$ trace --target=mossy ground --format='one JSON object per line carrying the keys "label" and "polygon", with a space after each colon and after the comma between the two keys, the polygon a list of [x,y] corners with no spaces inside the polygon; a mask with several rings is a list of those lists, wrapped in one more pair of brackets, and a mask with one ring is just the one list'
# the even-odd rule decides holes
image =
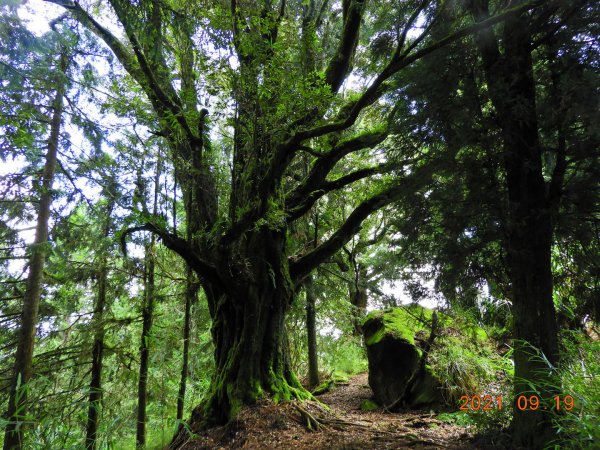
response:
{"label": "mossy ground", "polygon": [[365,412],[374,411],[378,410],[380,407],[376,402],[370,399],[366,399],[361,402],[360,406],[360,410]]}

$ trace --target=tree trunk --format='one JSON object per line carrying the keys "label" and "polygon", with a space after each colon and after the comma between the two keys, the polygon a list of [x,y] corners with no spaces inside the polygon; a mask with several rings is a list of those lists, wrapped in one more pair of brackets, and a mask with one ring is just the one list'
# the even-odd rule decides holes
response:
{"label": "tree trunk", "polygon": [[[484,68],[492,102],[497,111],[503,139],[505,168],[509,199],[509,214],[507,231],[508,257],[511,275],[513,303],[515,381],[514,385],[515,403],[520,395],[537,395],[549,410],[521,411],[515,404],[513,420],[513,440],[515,445],[533,449],[546,447],[555,436],[551,421],[551,403],[554,390],[553,370],[558,362],[558,349],[557,328],[552,292],[553,282],[551,268],[552,218],[542,171],[541,153],[537,123],[531,42],[526,15],[514,14],[508,17],[504,26],[504,56],[500,55],[496,38],[491,30],[481,33],[477,42],[484,62]],[[477,2],[476,15],[487,15],[487,2]]]}
{"label": "tree trunk", "polygon": [[350,301],[353,306],[352,315],[353,331],[353,335],[358,336],[362,336],[362,323],[364,320],[366,314],[367,300],[368,300],[366,288],[361,286],[354,290],[350,290]]}
{"label": "tree trunk", "polygon": [[154,259],[155,243],[155,236],[152,235],[150,244],[146,247],[146,275],[144,295],[144,305],[142,315],[142,330],[140,346],[140,361],[138,391],[137,426],[136,431],[136,447],[140,449],[145,448],[146,436],[146,413],[148,372],[149,354],[154,307],[155,295],[155,263]]}
{"label": "tree trunk", "polygon": [[97,430],[100,413],[102,394],[102,379],[104,340],[105,329],[104,331],[103,317],[106,300],[107,270],[105,262],[99,272],[97,301],[92,321],[96,327],[96,333],[93,346],[92,355],[91,380],[89,387],[89,402],[86,432],[86,450],[95,450],[97,438]]}
{"label": "tree trunk", "polygon": [[[102,396],[102,380],[103,360],[104,340],[105,332],[103,320],[106,301],[107,280],[108,274],[106,255],[101,255],[100,269],[98,273],[98,293],[92,321],[95,327],[95,336],[92,351],[92,357],[91,378],[89,388],[89,400],[88,415],[86,427],[86,449],[91,450],[95,450],[97,445],[97,432],[101,406]],[[111,226],[111,217],[114,203],[110,203],[105,213],[106,219],[103,237],[108,238]]]}
{"label": "tree trunk", "polygon": [[307,336],[308,358],[308,375],[309,387],[314,388],[319,384],[319,374],[318,365],[317,342],[316,317],[316,297],[314,289],[313,277],[310,274],[306,279],[304,283],[306,294],[306,320]]}
{"label": "tree trunk", "polygon": [[[142,314],[142,330],[140,348],[140,363],[138,389],[137,424],[136,431],[136,446],[139,450],[145,448],[146,436],[146,423],[147,419],[146,414],[149,356],[155,300],[155,281],[156,235],[152,233],[149,244],[145,248],[146,261],[145,268],[146,268],[144,292],[144,304]],[[158,197],[160,186],[161,163],[160,158],[157,162],[154,184],[154,194],[153,215],[156,216],[158,211]]]}
{"label": "tree trunk", "polygon": [[[52,187],[56,166],[63,107],[63,99],[65,91],[64,81],[61,75],[58,82],[56,93],[53,103],[53,111],[45,165],[43,171],[43,178],[38,213],[35,239],[31,251],[31,256],[21,319],[21,325],[15,358],[15,365],[8,406],[7,417],[8,423],[5,430],[4,450],[23,448],[23,429],[26,422],[27,406],[27,385],[30,380],[32,371],[32,362],[42,285],[44,264],[48,251],[47,244],[49,232],[48,227],[52,197]],[[60,74],[64,74],[68,61],[67,55],[63,53],[60,59]]]}
{"label": "tree trunk", "polygon": [[183,347],[182,366],[180,384],[177,403],[177,420],[180,421],[183,417],[188,370],[189,352],[189,346],[191,322],[191,307],[196,297],[198,289],[198,285],[194,282],[192,269],[188,268],[187,271],[186,286],[184,324],[183,333]]}
{"label": "tree trunk", "polygon": [[[243,404],[252,404],[266,393],[271,394],[275,401],[289,400],[293,398],[308,398],[309,396],[291,370],[285,349],[284,318],[293,298],[294,289],[290,278],[285,250],[285,233],[263,226],[246,235],[242,242],[231,246],[237,257],[229,257],[220,263],[220,274],[226,281],[220,289],[205,289],[213,322],[212,331],[215,353],[216,368],[207,400],[193,411],[192,417],[208,426],[225,423],[233,418]],[[172,445],[177,446],[177,438]]]}
{"label": "tree trunk", "polygon": [[367,290],[364,283],[367,278],[367,271],[365,266],[357,260],[357,253],[354,251],[349,253],[349,259],[352,265],[354,274],[354,278],[349,287],[349,300],[353,307],[352,311],[353,336],[363,336],[362,323],[366,314],[368,299]]}

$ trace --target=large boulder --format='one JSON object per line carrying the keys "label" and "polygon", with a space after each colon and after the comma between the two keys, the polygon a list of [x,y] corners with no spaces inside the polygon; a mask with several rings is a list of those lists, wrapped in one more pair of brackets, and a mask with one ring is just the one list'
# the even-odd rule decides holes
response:
{"label": "large boulder", "polygon": [[363,325],[363,333],[367,351],[369,367],[369,383],[376,401],[385,408],[403,406],[413,408],[434,407],[444,404],[440,382],[431,372],[429,366],[421,367],[422,349],[424,342],[429,338],[432,311],[417,305],[389,309],[382,311],[374,311],[368,315]]}

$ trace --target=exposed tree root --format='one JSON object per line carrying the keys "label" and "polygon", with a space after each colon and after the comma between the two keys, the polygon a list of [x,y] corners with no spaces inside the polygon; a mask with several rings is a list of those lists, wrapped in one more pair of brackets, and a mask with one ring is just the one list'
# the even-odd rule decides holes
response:
{"label": "exposed tree root", "polygon": [[[387,434],[395,434],[393,432],[381,430],[372,425],[367,425],[363,423],[341,419],[333,414],[326,406],[316,402],[304,401],[303,403],[297,402],[293,402],[293,406],[300,414],[300,418],[299,422],[305,425],[308,430],[317,432],[327,428],[333,428],[339,430],[350,427],[363,429],[378,433]],[[309,411],[309,408],[314,410],[316,411]]]}
{"label": "exposed tree root", "polygon": [[294,402],[294,406],[296,410],[300,413],[302,419],[304,419],[304,423],[308,430],[317,432],[322,430],[321,429],[326,426],[324,419],[315,417],[311,412],[301,406],[298,402]]}

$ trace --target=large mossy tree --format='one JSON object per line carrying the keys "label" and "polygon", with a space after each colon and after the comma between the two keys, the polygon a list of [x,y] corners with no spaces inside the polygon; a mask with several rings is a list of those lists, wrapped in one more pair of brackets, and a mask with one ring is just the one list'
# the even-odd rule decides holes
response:
{"label": "large mossy tree", "polygon": [[[541,2],[522,2],[481,21],[451,27],[441,38],[431,34],[444,8],[455,6],[448,2],[427,1],[374,4],[359,0],[327,1],[176,1],[143,0],[135,2],[112,0],[91,10],[69,0],[51,0],[104,41],[150,104],[154,123],[152,133],[162,138],[171,155],[186,212],[187,234],[186,239],[166,228],[164,220],[147,214],[123,235],[146,229],[157,234],[166,246],[181,255],[198,276],[205,292],[211,316],[216,368],[208,398],[194,413],[209,425],[229,421],[240,407],[268,394],[277,399],[303,398],[308,395],[291,371],[286,355],[284,319],[295,293],[315,268],[332,257],[359,229],[368,215],[397,200],[409,186],[400,176],[411,159],[405,159],[401,148],[385,159],[368,150],[383,145],[394,129],[394,93],[404,88],[399,73],[410,64],[463,37],[485,29],[524,11],[536,12]],[[291,224],[300,219],[325,195],[359,186],[360,193],[353,195],[354,210],[340,226],[310,250],[292,254],[289,238]],[[226,116],[226,128],[232,131],[232,153],[224,154],[210,144],[210,121]],[[337,177],[335,168],[355,154],[362,155],[363,164]],[[107,26],[99,16],[109,10],[118,23]],[[367,86],[349,93],[358,78]],[[308,174],[297,169],[309,158]],[[219,106],[207,110],[206,98]]]}

